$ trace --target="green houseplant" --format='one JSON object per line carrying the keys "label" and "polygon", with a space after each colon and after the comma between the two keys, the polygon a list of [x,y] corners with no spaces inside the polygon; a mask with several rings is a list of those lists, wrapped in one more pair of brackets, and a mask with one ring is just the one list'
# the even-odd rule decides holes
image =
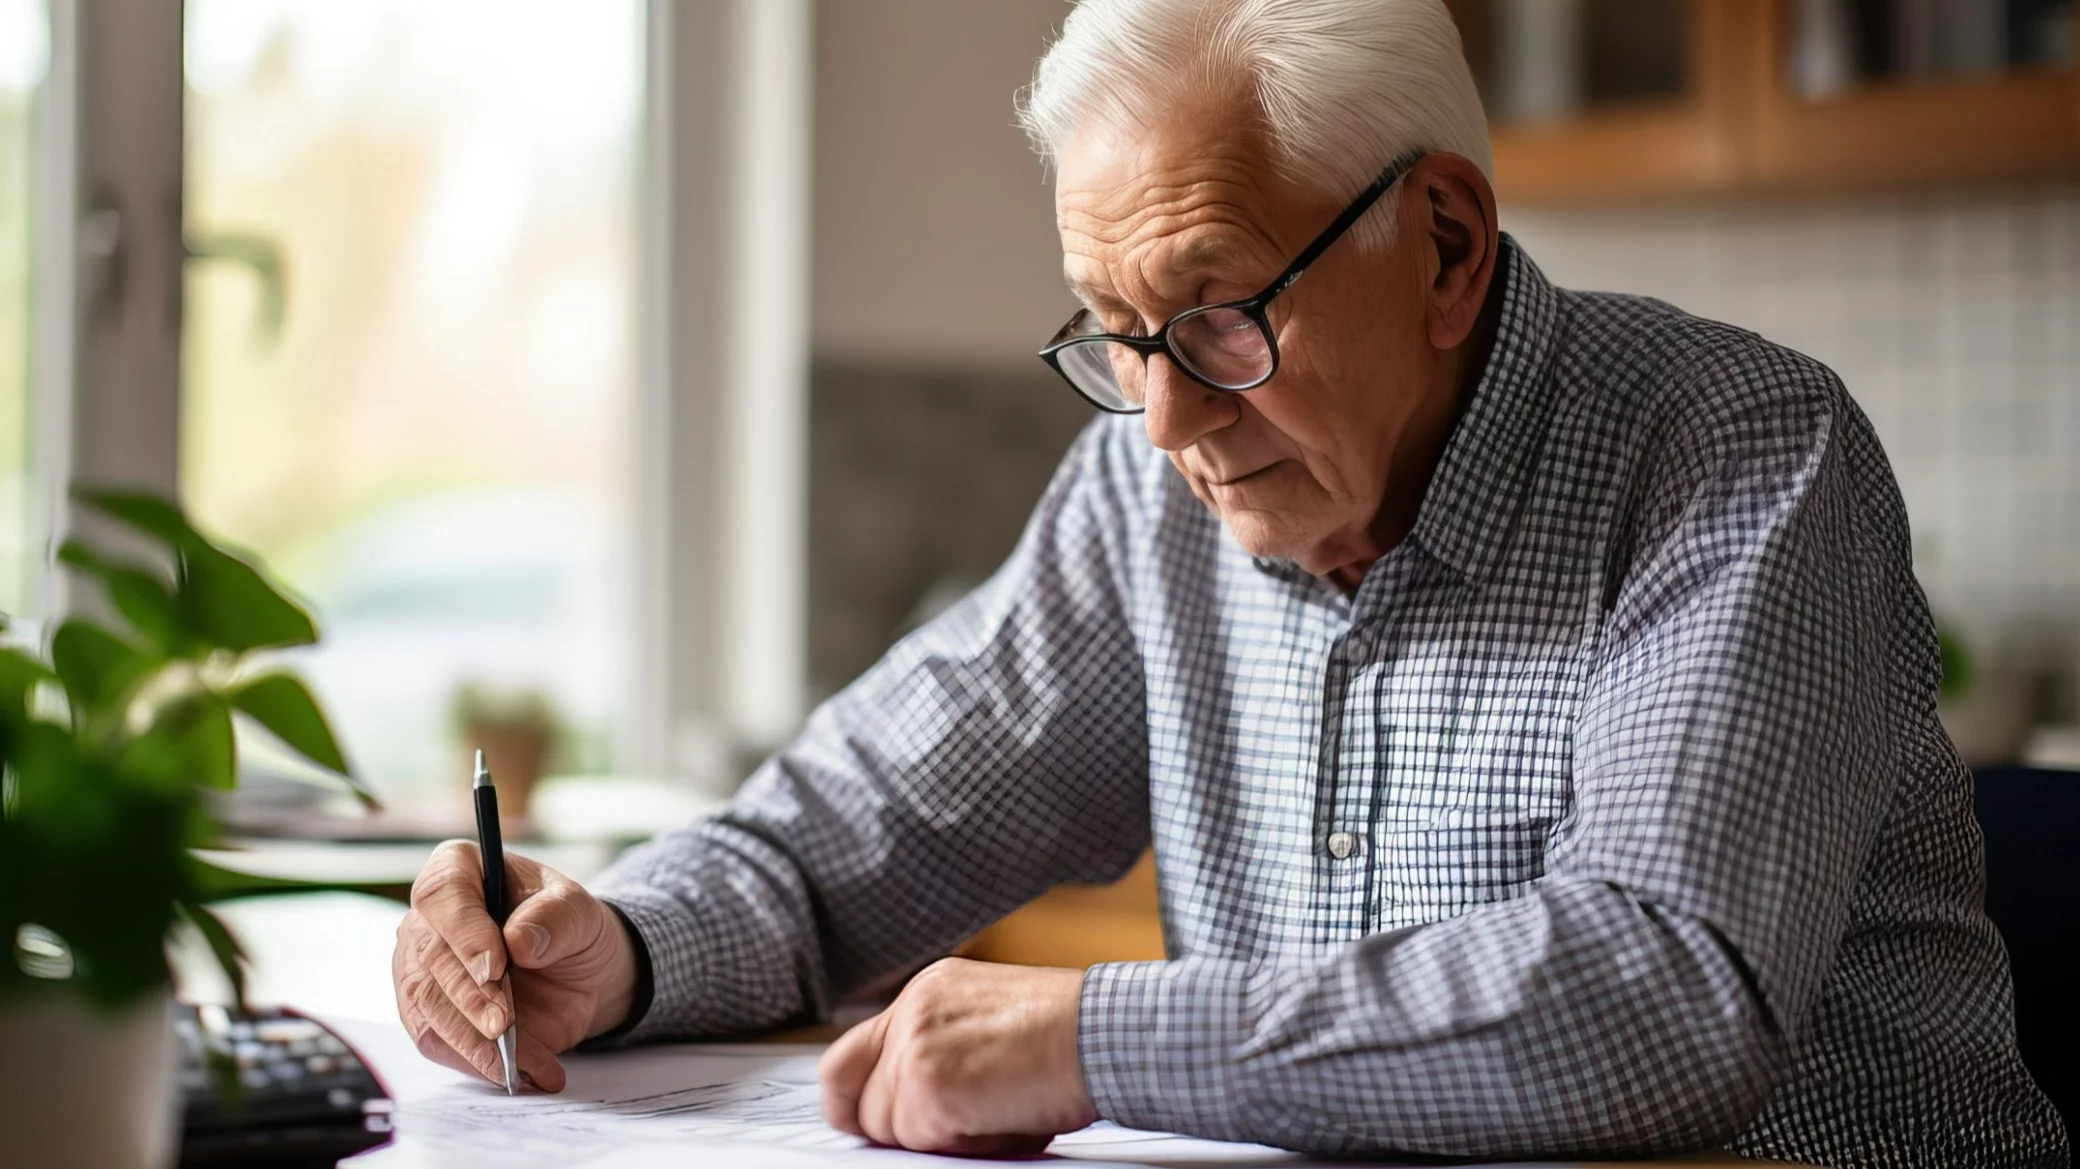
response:
{"label": "green houseplant", "polygon": [[[312,643],[318,638],[311,617],[249,562],[198,533],[176,505],[146,493],[76,492],[81,504],[136,534],[156,554],[140,560],[114,557],[75,540],[59,549],[58,560],[101,588],[111,623],[76,615],[55,626],[42,647],[0,646],[0,1035],[1,1067],[0,1106],[17,1152],[38,1165],[38,1127],[55,1132],[50,1163],[162,1164],[172,1150],[169,939],[181,922],[201,933],[238,994],[243,988],[238,946],[210,904],[232,897],[311,888],[300,883],[240,874],[203,861],[193,850],[218,842],[207,792],[233,788],[237,774],[237,714],[266,730],[372,804],[368,791],[354,780],[322,712],[301,680],[256,658],[266,651]],[[59,1048],[44,1059],[17,1059],[16,1045]],[[111,1085],[134,1080],[130,1115]],[[114,1143],[81,1160],[88,1134]],[[56,1132],[72,1104],[85,1108]]]}

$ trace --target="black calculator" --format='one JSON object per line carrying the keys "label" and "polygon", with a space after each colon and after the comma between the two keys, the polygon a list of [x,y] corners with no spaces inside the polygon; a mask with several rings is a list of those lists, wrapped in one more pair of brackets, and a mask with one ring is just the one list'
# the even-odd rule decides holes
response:
{"label": "black calculator", "polygon": [[229,1166],[331,1167],[340,1159],[387,1142],[391,1127],[391,1102],[374,1075],[345,1042],[317,1022],[285,1010],[246,1010],[179,1004],[175,1016],[184,1106],[180,1164],[183,1169]]}

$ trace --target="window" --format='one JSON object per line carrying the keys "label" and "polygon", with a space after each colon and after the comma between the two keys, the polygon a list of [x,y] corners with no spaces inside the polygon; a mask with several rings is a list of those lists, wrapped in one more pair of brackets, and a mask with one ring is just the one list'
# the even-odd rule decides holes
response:
{"label": "window", "polygon": [[355,0],[354,4],[187,0],[185,191],[189,262],[181,395],[181,494],[201,524],[254,550],[313,605],[325,641],[298,662],[333,715],[351,761],[394,804],[458,789],[461,741],[450,714],[459,687],[472,684],[545,695],[566,732],[567,768],[614,767],[628,698],[638,368],[640,187],[646,26],[641,0]]}
{"label": "window", "polygon": [[40,523],[36,522],[35,484],[30,463],[35,340],[33,219],[39,174],[39,104],[48,56],[47,14],[44,0],[0,0],[0,614],[38,616],[37,588],[43,556]]}

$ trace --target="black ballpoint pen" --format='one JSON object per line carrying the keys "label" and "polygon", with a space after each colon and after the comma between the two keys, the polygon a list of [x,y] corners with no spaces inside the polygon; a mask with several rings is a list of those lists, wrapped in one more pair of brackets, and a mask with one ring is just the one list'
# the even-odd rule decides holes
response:
{"label": "black ballpoint pen", "polygon": [[[496,792],[482,750],[477,749],[475,759],[472,793],[482,865],[486,910],[502,932],[510,911],[505,885],[505,871]],[[510,989],[510,958],[508,954],[507,969],[499,981],[511,1011],[508,1026],[495,1040],[502,1068],[506,1093],[510,1096],[517,1093],[515,1061],[517,1029],[517,1016]]]}

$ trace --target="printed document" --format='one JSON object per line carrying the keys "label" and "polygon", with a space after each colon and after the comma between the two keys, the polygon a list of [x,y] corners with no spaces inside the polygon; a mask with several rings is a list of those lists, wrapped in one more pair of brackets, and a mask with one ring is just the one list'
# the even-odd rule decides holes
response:
{"label": "printed document", "polygon": [[[783,1169],[988,1165],[1008,1162],[972,1161],[872,1147],[823,1123],[816,1077],[820,1045],[687,1045],[644,1047],[603,1054],[564,1056],[569,1082],[561,1094],[525,1092],[516,1097],[423,1060],[397,1023],[327,1017],[326,1021],[364,1057],[396,1099],[394,1144],[341,1163],[352,1169],[406,1169],[419,1166],[497,1169],[659,1169],[709,1165]],[[1102,1123],[1055,1139],[1045,1158],[1068,1166],[1275,1167],[1295,1169],[1332,1164],[1269,1148],[1136,1131]]]}

